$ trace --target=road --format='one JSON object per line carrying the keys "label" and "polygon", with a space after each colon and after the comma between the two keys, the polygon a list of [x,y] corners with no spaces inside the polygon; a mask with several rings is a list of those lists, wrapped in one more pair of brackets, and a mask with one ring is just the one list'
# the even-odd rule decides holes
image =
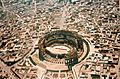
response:
{"label": "road", "polygon": [[13,74],[11,70],[10,69],[11,67],[6,66],[0,59],[0,68],[1,66],[4,73],[4,70],[6,74],[9,74],[7,75],[13,78],[11,79],[16,79]]}

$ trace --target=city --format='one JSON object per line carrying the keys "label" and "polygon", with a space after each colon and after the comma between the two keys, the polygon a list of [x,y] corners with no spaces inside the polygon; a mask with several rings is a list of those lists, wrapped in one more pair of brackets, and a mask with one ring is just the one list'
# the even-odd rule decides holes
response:
{"label": "city", "polygon": [[119,10],[120,6],[120,0],[0,0],[0,79],[120,79],[120,12]]}

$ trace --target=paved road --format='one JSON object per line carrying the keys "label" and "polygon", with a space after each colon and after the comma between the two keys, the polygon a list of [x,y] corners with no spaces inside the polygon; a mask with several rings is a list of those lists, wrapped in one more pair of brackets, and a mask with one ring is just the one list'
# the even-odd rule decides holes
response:
{"label": "paved road", "polygon": [[2,70],[6,72],[6,74],[7,74],[11,77],[13,78],[11,79],[17,79],[11,74],[13,74],[11,70],[9,69],[12,67],[7,67],[0,59],[0,67],[4,68]]}

